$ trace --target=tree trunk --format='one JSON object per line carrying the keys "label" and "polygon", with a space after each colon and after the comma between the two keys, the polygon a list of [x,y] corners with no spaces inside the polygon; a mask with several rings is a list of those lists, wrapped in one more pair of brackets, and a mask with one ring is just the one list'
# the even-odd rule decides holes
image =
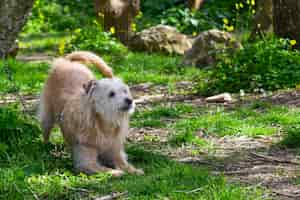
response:
{"label": "tree trunk", "polygon": [[250,38],[254,38],[256,36],[262,36],[273,31],[273,4],[272,0],[256,0],[256,13],[254,17],[254,27],[251,34]]}
{"label": "tree trunk", "polygon": [[204,0],[188,0],[187,3],[188,7],[192,10],[198,10],[201,6],[203,4]]}
{"label": "tree trunk", "polygon": [[[105,31],[109,31],[112,27],[114,27],[116,36],[119,40],[125,44],[128,44],[130,38],[132,33],[131,26],[132,23],[134,18],[138,13],[140,10],[140,0],[94,0],[95,9],[98,16],[103,15],[104,19],[103,20],[104,29]],[[101,14],[99,15],[100,12]]]}
{"label": "tree trunk", "polygon": [[274,6],[273,10],[274,30],[275,34],[279,36],[280,37],[292,39],[297,41],[296,47],[299,48],[300,46],[300,1],[298,0],[273,0],[273,6]]}
{"label": "tree trunk", "polygon": [[32,8],[34,1],[35,0],[1,0],[0,3],[0,58],[6,57],[8,56],[11,49],[15,45],[15,41],[18,35],[18,34],[22,29],[26,21],[26,19]]}

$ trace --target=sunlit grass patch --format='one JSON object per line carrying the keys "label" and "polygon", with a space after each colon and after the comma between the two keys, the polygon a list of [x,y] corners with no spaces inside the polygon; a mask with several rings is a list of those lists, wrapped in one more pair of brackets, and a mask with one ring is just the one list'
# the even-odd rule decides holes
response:
{"label": "sunlit grass patch", "polygon": [[58,53],[59,46],[70,38],[71,37],[62,33],[53,33],[51,34],[31,35],[27,35],[20,38],[20,42],[19,43],[20,49],[21,49],[19,53],[24,54],[37,53],[39,52],[46,53],[53,55],[57,55]]}
{"label": "sunlit grass patch", "polygon": [[236,136],[243,136],[254,137],[262,135],[270,135],[278,133],[284,127],[300,122],[300,108],[288,108],[284,106],[273,106],[267,105],[264,107],[260,107],[256,109],[251,105],[245,105],[232,110],[227,110],[222,107],[214,108],[204,113],[200,113],[194,117],[181,119],[172,125],[173,133],[173,138],[170,140],[176,143],[192,142],[196,136],[194,135],[200,128],[206,134],[212,134],[216,136],[225,136],[229,135]]}
{"label": "sunlit grass patch", "polygon": [[[100,173],[96,175],[88,176],[81,174],[77,175],[70,171],[63,168],[54,170],[45,169],[36,173],[25,174],[22,166],[18,166],[18,163],[13,164],[17,167],[6,168],[5,170],[0,169],[0,185],[2,186],[0,190],[0,198],[5,199],[33,199],[33,194],[42,199],[89,199],[98,197],[115,192],[126,192],[129,199],[161,199],[165,198],[178,199],[226,199],[230,200],[235,199],[255,199],[262,195],[262,190],[258,188],[245,188],[235,184],[230,184],[221,176],[213,176],[205,169],[185,164],[181,164],[170,160],[166,157],[148,152],[140,148],[129,147],[129,155],[131,160],[140,167],[144,169],[146,174],[142,176],[127,175],[118,179],[111,178],[109,174]],[[45,160],[44,165],[51,160]],[[37,161],[32,160],[34,165]]]}
{"label": "sunlit grass patch", "polygon": [[[1,149],[0,164],[0,199],[12,199],[16,200],[27,199],[91,199],[115,192],[127,192],[126,196],[131,199],[161,199],[165,198],[176,199],[224,199],[228,200],[243,199],[256,199],[262,195],[262,190],[256,187],[246,188],[237,184],[227,183],[226,179],[220,175],[213,175],[206,169],[176,162],[167,157],[150,151],[141,146],[135,145],[128,145],[127,150],[130,162],[145,171],[145,176],[126,175],[121,178],[112,178],[109,174],[101,173],[95,175],[89,176],[73,173],[72,160],[69,154],[60,142],[46,145],[42,143],[40,130],[37,126],[35,120],[25,117],[13,108],[4,108],[0,122],[1,133],[4,134],[19,137],[15,132],[21,131],[21,136],[28,139],[19,139],[17,143],[9,137],[5,137],[1,134],[1,147],[7,146]],[[168,112],[167,116],[173,116],[172,111]],[[5,122],[9,122],[13,123],[8,126]]]}
{"label": "sunlit grass patch", "polygon": [[[137,53],[130,53],[126,59],[117,62],[111,61],[111,65],[114,69],[117,75],[121,77],[129,83],[134,84],[146,82],[150,82],[156,84],[161,84],[166,85],[170,82],[174,82],[179,81],[200,79],[203,78],[206,72],[192,68],[188,68],[181,66],[181,58],[174,56],[169,56],[157,54]],[[109,60],[109,58],[106,59]]]}
{"label": "sunlit grass patch", "polygon": [[150,109],[142,110],[144,111],[137,111],[134,115],[132,121],[132,125],[136,127],[165,127],[169,124],[165,121],[175,119],[182,117],[187,113],[191,113],[193,110],[193,106],[186,104],[175,104],[173,105],[158,105],[154,106]]}

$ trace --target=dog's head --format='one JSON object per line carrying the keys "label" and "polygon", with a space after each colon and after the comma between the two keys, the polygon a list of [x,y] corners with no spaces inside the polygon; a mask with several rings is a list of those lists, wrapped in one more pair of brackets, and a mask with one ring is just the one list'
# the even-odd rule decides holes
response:
{"label": "dog's head", "polygon": [[88,83],[84,85],[85,92],[88,97],[94,105],[95,111],[108,120],[114,120],[119,118],[130,114],[134,112],[135,106],[133,99],[128,86],[121,80],[117,78],[110,79],[106,78],[99,80],[92,80],[88,82]]}

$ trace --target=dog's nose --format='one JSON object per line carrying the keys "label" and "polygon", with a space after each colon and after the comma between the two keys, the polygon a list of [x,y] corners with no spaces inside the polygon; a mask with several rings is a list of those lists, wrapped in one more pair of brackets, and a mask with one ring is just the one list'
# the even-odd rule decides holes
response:
{"label": "dog's nose", "polygon": [[125,100],[126,104],[131,105],[133,101],[131,100],[133,99],[125,98]]}

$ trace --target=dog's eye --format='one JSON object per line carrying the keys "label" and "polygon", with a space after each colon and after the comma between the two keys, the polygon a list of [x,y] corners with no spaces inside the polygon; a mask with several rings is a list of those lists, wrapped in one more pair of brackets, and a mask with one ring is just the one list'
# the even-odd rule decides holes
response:
{"label": "dog's eye", "polygon": [[109,94],[110,99],[111,98],[115,96],[115,92],[111,91]]}

